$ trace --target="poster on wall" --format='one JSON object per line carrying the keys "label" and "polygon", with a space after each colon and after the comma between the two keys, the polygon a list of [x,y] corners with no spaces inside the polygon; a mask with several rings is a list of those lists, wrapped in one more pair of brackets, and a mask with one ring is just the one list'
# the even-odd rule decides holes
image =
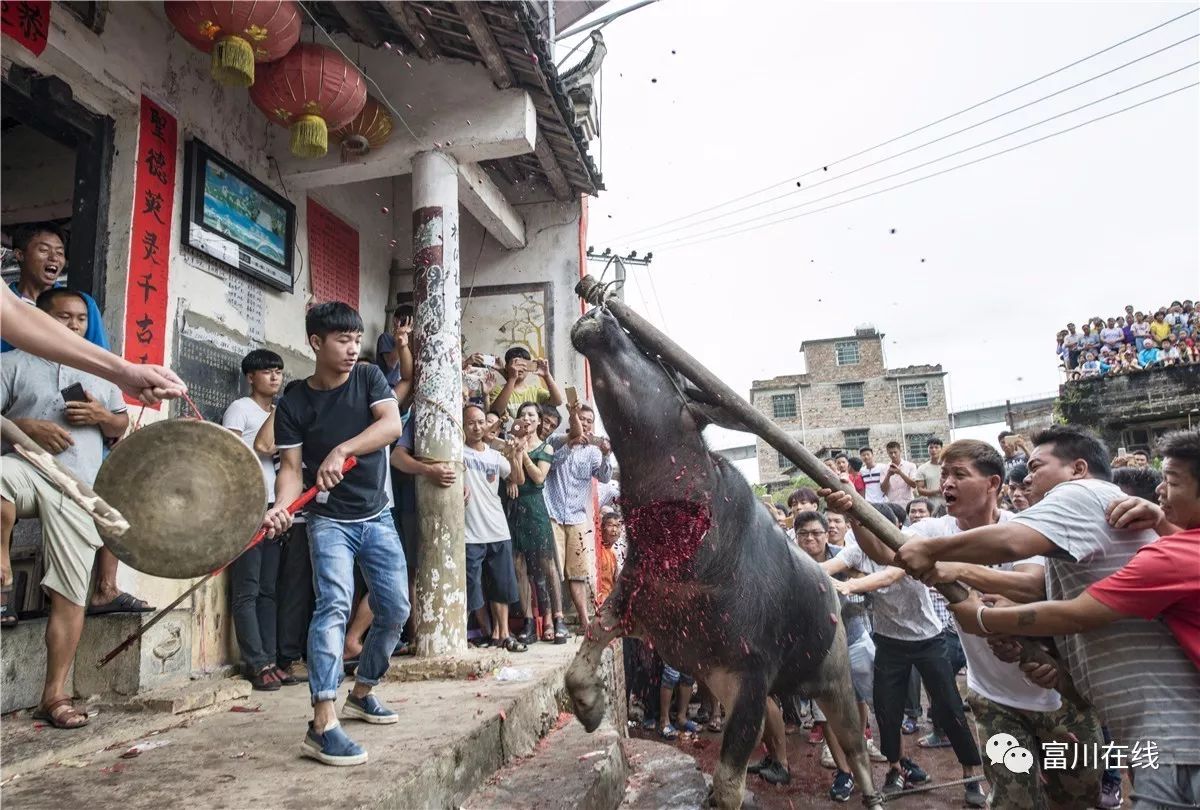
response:
{"label": "poster on wall", "polygon": [[[162,364],[165,356],[170,252],[170,235],[176,178],[177,126],[176,119],[144,94],[141,99],[133,214],[126,299],[124,335],[124,357],[134,363]],[[126,397],[131,404],[138,403]]]}
{"label": "poster on wall", "polygon": [[307,228],[313,299],[314,303],[341,301],[359,310],[359,235],[356,229],[310,198],[307,201]]}
{"label": "poster on wall", "polygon": [[35,55],[40,55],[45,49],[48,41],[51,0],[5,0],[0,6],[0,30],[4,35],[18,43]]}

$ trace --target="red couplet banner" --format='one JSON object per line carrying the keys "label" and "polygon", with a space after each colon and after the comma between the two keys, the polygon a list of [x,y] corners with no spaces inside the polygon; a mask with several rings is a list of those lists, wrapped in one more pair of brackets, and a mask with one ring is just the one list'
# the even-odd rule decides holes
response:
{"label": "red couplet banner", "polygon": [[0,32],[17,42],[35,55],[41,55],[47,44],[49,31],[51,0],[4,0],[0,5]]}
{"label": "red couplet banner", "polygon": [[340,301],[359,309],[359,234],[356,229],[310,198],[307,201],[307,230],[314,303]]}
{"label": "red couplet banner", "polygon": [[149,98],[142,96],[141,100],[132,230],[127,288],[124,336],[124,357],[134,363],[162,364],[165,359],[171,226],[176,178],[177,123],[174,117]]}

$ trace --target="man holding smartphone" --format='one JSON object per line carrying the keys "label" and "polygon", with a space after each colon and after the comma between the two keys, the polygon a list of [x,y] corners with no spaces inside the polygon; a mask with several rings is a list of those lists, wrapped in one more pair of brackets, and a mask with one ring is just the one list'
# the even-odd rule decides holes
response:
{"label": "man holding smartphone", "polygon": [[[18,517],[40,518],[45,546],[46,572],[41,584],[51,602],[47,627],[47,666],[42,695],[35,715],[56,728],[75,729],[89,722],[86,713],[73,706],[65,683],[82,633],[94,558],[102,543],[93,521],[83,509],[60,492],[23,459],[15,454],[6,456],[0,471],[0,531],[2,535],[4,585],[12,581],[9,554],[13,525]],[[128,424],[127,408],[117,386],[91,374],[51,362],[19,349],[7,353],[0,369],[0,411],[83,482],[93,484],[101,463],[104,440],[122,436]],[[39,295],[36,306],[80,336],[87,332],[89,306],[81,293],[64,288],[50,288]],[[6,592],[5,623],[14,608],[7,600],[12,595]]]}
{"label": "man holding smartphone", "polygon": [[[413,326],[413,308],[409,305],[398,305],[393,312],[390,321],[390,330],[380,334],[376,344],[376,361],[383,372],[389,385],[397,395],[402,412],[407,406],[407,400],[411,387],[414,365],[410,338]],[[400,392],[395,391],[402,381],[408,383]]]}
{"label": "man holding smartphone", "polygon": [[540,358],[534,362],[529,351],[523,347],[515,346],[507,350],[504,357],[504,375],[507,381],[501,386],[496,386],[489,394],[490,404],[488,410],[498,415],[514,418],[520,405],[528,402],[555,407],[561,406],[565,400],[564,393],[551,374],[547,360]]}

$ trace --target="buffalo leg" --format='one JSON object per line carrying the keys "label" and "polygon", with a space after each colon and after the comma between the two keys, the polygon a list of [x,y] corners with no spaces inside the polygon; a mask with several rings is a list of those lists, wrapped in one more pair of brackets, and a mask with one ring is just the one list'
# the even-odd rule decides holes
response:
{"label": "buffalo leg", "polygon": [[747,763],[762,734],[767,697],[767,685],[765,677],[759,672],[729,676],[732,685],[726,684],[723,689],[711,680],[709,684],[728,709],[722,741],[720,759],[713,777],[713,788],[710,800],[712,805],[723,810],[737,810],[742,803]]}
{"label": "buffalo leg", "polygon": [[622,635],[621,623],[615,608],[617,601],[615,592],[603,605],[587,628],[584,641],[567,671],[564,679],[566,688],[572,699],[576,717],[589,733],[595,730],[602,722],[606,706],[606,699],[603,683],[598,674],[598,670],[604,650],[612,640]]}
{"label": "buffalo leg", "polygon": [[842,748],[856,782],[862,791],[864,805],[868,807],[882,807],[882,797],[875,791],[869,758],[867,754],[862,729],[862,722],[851,679],[849,656],[843,628],[839,626],[837,634],[820,670],[819,683],[813,692],[822,711],[826,715],[827,729],[832,730]]}

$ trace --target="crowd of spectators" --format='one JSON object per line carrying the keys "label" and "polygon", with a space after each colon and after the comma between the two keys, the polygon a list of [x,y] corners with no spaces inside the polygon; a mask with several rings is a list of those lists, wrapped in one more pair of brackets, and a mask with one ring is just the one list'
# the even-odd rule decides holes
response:
{"label": "crowd of spectators", "polygon": [[1159,367],[1200,363],[1200,310],[1191,299],[1172,303],[1149,314],[1127,304],[1123,315],[1108,318],[1092,317],[1078,329],[1073,322],[1058,333],[1056,350],[1061,367],[1071,380],[1075,380],[1134,373]]}

